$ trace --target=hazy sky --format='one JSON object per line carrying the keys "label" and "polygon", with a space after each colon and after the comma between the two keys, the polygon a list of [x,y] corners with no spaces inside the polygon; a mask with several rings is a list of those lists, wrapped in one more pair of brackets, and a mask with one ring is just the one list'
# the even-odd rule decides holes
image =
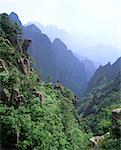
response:
{"label": "hazy sky", "polygon": [[64,29],[69,32],[77,34],[84,34],[89,37],[98,40],[98,41],[103,43],[104,42],[108,44],[114,45],[116,47],[120,48],[121,34],[121,0],[19,0],[0,0],[0,12],[5,12],[9,13],[13,11],[17,13],[19,15],[20,19],[24,25],[25,23],[32,21],[38,21],[45,25],[51,24],[59,26],[59,27]]}

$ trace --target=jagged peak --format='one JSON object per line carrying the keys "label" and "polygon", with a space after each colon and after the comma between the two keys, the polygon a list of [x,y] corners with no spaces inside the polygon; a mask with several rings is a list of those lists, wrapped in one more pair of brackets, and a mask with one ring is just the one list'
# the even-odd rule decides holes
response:
{"label": "jagged peak", "polygon": [[14,15],[14,16],[18,17],[17,13],[13,12],[12,13],[11,11],[10,16]]}
{"label": "jagged peak", "polygon": [[27,26],[24,28],[28,28],[27,29],[32,31],[30,32],[38,32],[42,33],[40,29],[34,24],[31,24]]}
{"label": "jagged peak", "polygon": [[17,14],[18,13],[12,12],[11,12],[9,16],[10,16],[11,20],[18,24],[21,28],[22,26],[22,24]]}
{"label": "jagged peak", "polygon": [[63,49],[67,49],[67,47],[64,42],[62,42],[59,38],[55,38],[55,40],[53,42],[54,45],[58,45],[62,47]]}

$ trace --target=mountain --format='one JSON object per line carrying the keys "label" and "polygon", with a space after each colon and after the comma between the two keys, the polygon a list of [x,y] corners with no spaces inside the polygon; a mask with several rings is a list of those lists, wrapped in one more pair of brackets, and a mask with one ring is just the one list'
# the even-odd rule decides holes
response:
{"label": "mountain", "polygon": [[70,45],[74,42],[72,42],[70,37],[68,33],[63,29],[62,29],[55,25],[50,24],[50,25],[45,26],[39,22],[30,22],[25,25],[25,26],[32,25],[30,24],[35,24],[42,32],[43,33],[47,35],[48,35],[48,36],[52,42],[57,38],[58,38],[62,41],[67,45],[68,45],[69,49],[70,47]]}
{"label": "mountain", "polygon": [[[52,44],[54,51],[57,62],[56,64],[58,69],[57,73],[59,73],[57,76],[57,79],[59,76],[60,82],[61,80],[63,84],[67,85],[67,87],[70,87],[73,91],[79,95],[80,91],[83,93],[85,88],[86,88],[87,80],[87,76],[84,64],[82,63],[75,57],[74,56],[71,50],[68,50],[66,45],[59,39],[56,38]],[[59,72],[60,70],[60,73]]]}
{"label": "mountain", "polygon": [[93,40],[82,34],[83,33],[76,35],[78,34],[73,34],[69,32],[67,32],[63,29],[55,25],[52,25],[52,24],[44,26],[44,25],[39,22],[35,21],[37,22],[30,22],[26,24],[26,26],[29,25],[34,24],[44,33],[48,35],[48,37],[52,40],[50,41],[54,41],[55,37],[56,38],[62,39],[60,40],[63,41],[67,46],[68,44],[69,49],[72,49],[74,53],[79,50],[80,50],[83,55],[83,48],[85,48],[85,46],[88,47],[96,45],[93,43],[95,43],[94,40]]}
{"label": "mountain", "polygon": [[[40,72],[43,79],[43,80],[48,81],[48,76],[54,74],[55,64],[55,59],[56,59],[54,54],[53,51],[52,44],[50,40],[47,36],[48,35],[43,34],[35,25],[30,25],[28,26],[23,29],[24,37],[24,38],[28,38],[32,40],[33,41],[31,47],[28,52],[29,52],[30,56],[31,55],[36,67],[37,67],[38,71]],[[54,81],[54,78],[52,75],[53,78],[52,78],[53,80],[51,81]]]}
{"label": "mountain", "polygon": [[[52,42],[51,41],[48,36],[48,35],[45,34],[38,28],[33,24],[31,25],[25,26],[23,29],[23,34],[24,38],[28,38],[32,40],[33,41],[31,47],[28,51],[32,58],[35,64],[35,66],[39,71],[41,75],[41,78],[46,82],[47,82],[49,77],[54,84],[58,79],[64,86],[65,86],[69,88],[74,91],[78,96],[82,95],[82,92],[83,94],[86,87],[88,79],[89,81],[90,76],[89,72],[86,71],[87,67],[87,65],[84,65],[84,61],[83,63],[79,61],[67,47],[66,44],[57,38]],[[48,29],[53,28],[54,31],[55,27],[51,26],[47,27]],[[62,32],[66,34],[66,32],[60,30],[60,35]],[[43,25],[39,24],[39,27],[40,25],[43,30]],[[77,74],[79,75],[77,79]],[[71,68],[70,66],[71,64]]]}
{"label": "mountain", "polygon": [[111,119],[110,121],[111,114],[113,109],[120,108],[121,106],[120,92],[121,86],[121,73],[118,73],[112,81],[107,84],[98,86],[89,93],[81,100],[81,104],[79,105],[78,110],[79,114],[83,114],[83,117],[87,119],[87,123],[95,134],[100,135],[101,135],[109,131],[109,129],[111,126]]}
{"label": "mountain", "polygon": [[[97,147],[100,149],[109,149],[113,150],[114,149],[114,145],[116,145],[115,149],[117,150],[120,149],[121,145],[121,122],[121,72],[121,58],[119,58],[116,62],[111,65],[110,63],[102,67],[101,67],[97,70],[89,83],[87,87],[87,92],[85,96],[81,99],[77,106],[78,112],[83,118],[86,122],[86,125],[90,128],[94,135],[94,137],[90,139],[93,143]],[[102,138],[102,142],[99,142],[98,139]]]}
{"label": "mountain", "polygon": [[90,38],[82,33],[79,34],[69,33],[62,29],[57,26],[53,25],[49,25],[45,26],[42,24],[38,22],[30,22],[29,25],[33,23],[34,24],[44,33],[48,35],[52,42],[55,38],[58,38],[62,40],[67,46],[68,44],[69,49],[71,49],[73,53],[78,53],[76,54],[80,55],[84,57],[87,57],[88,59],[93,60],[94,64],[95,64],[96,68],[100,66],[98,65],[104,65],[108,62],[110,61],[112,64],[119,56],[120,58],[121,53],[120,53],[119,49],[104,43],[102,43],[91,38]]}
{"label": "mountain", "polygon": [[110,63],[110,62],[107,64],[103,66],[100,66],[96,71],[94,75],[89,82],[87,88],[87,92],[89,92],[95,88],[97,86],[101,86],[101,84],[104,84],[110,82],[116,77],[119,72],[121,72],[121,57],[118,59],[117,59],[115,63],[111,64]]}
{"label": "mountain", "polygon": [[[61,29],[58,27],[54,25],[49,25],[45,26],[38,22],[33,22],[41,31],[49,37],[52,42],[57,38],[58,38],[62,41],[70,48],[74,51],[72,51],[75,57],[76,56],[85,66],[86,71],[88,80],[89,81],[93,74],[95,70],[95,68],[94,63],[90,60],[88,58],[84,57],[83,58],[82,60],[81,57],[83,56],[81,56],[78,54],[75,55],[74,50],[75,50],[77,46],[76,47],[77,42],[77,37],[76,40],[74,39],[76,38],[71,38],[71,35],[66,32],[65,30]],[[84,37],[81,38],[81,40],[79,36],[80,42],[79,40],[79,44],[82,39],[84,40]],[[31,22],[29,22],[28,25],[30,25],[33,23]],[[85,40],[86,42],[86,38],[85,36]],[[83,44],[82,45],[85,43],[82,41]],[[75,42],[76,44],[74,44]],[[87,46],[87,43],[86,44]]]}
{"label": "mountain", "polygon": [[[121,73],[119,70],[120,58],[113,64],[113,71],[111,75],[111,80],[108,82],[102,83],[81,99],[81,103],[76,111],[77,99],[74,93],[65,87],[58,81],[54,84],[49,81],[46,83],[42,81],[39,77],[41,73],[38,75],[36,70],[32,67],[38,67],[33,65],[29,53],[31,54],[32,50],[32,47],[28,50],[33,41],[30,39],[23,39],[21,28],[14,22],[10,18],[7,14],[0,14],[0,136],[0,149],[8,149],[13,150],[18,149],[23,150],[34,149],[38,150],[49,149],[65,149],[76,150],[83,149],[81,150],[94,149],[102,149],[119,150],[121,146],[121,101],[120,96],[121,82]],[[66,57],[63,59],[66,69],[72,68],[70,60],[76,65],[77,61],[78,60],[61,40],[57,38],[52,43],[46,35],[42,34],[40,30],[36,29],[35,25],[27,26],[27,35],[29,35],[28,31],[30,31],[31,37],[41,36],[41,48],[45,48],[44,52],[46,53],[46,49],[51,47],[50,52],[57,54],[61,52],[61,50],[65,52],[66,56],[60,55],[59,56]],[[59,57],[59,60],[58,64],[55,60],[55,66],[60,65],[61,57]],[[47,58],[50,62],[52,56],[51,55]],[[37,47],[40,46],[37,41]],[[65,61],[67,57],[69,60]],[[43,41],[46,46],[43,45]],[[77,110],[80,115],[77,114]]]}
{"label": "mountain", "polygon": [[[64,87],[58,82],[54,84],[50,83],[44,83],[39,77],[36,71],[32,66],[30,58],[26,51],[28,47],[32,41],[29,39],[23,39],[19,27],[12,21],[7,14],[3,13],[4,14],[0,14],[0,72],[0,136],[0,149],[8,149],[13,150],[17,149],[22,150],[34,149],[38,150],[59,149],[68,149],[72,150],[83,149],[88,149],[88,137],[84,129],[81,125],[82,123],[77,119],[77,115],[75,110],[76,98],[74,94],[68,89]],[[50,45],[48,38],[44,35],[40,35],[46,40],[46,44]],[[39,29],[38,32],[41,33]],[[35,29],[34,28],[29,29]]]}
{"label": "mountain", "polygon": [[[56,38],[51,44],[51,42],[49,38],[44,34],[34,25],[30,25],[26,27],[25,27],[23,31],[25,39],[26,38],[28,38],[32,40],[33,42],[31,48],[33,50],[29,50],[29,52],[35,62],[36,66],[41,73],[42,78],[46,81],[48,80],[48,76],[50,76],[51,80],[54,84],[58,79],[62,84],[71,89],[76,93],[79,95],[83,93],[87,83],[87,80],[85,68],[84,66],[73,54],[61,40]],[[78,79],[77,77],[78,74]]]}
{"label": "mountain", "polygon": [[20,20],[19,19],[18,15],[16,13],[12,12],[11,11],[10,15],[9,15],[11,20],[19,25],[19,27],[22,27],[22,24]]}

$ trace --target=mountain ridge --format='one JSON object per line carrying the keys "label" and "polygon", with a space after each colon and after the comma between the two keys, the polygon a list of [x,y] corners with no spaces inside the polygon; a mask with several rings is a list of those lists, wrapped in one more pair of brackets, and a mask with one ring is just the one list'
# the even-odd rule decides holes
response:
{"label": "mountain ridge", "polygon": [[[29,38],[33,41],[33,43],[32,47],[33,51],[29,51],[33,57],[36,62],[37,68],[42,71],[41,72],[45,81],[49,80],[48,79],[48,76],[51,76],[52,80],[52,82],[54,82],[58,80],[63,84],[69,88],[69,87],[77,93],[79,94],[81,93],[81,89],[78,84],[81,86],[82,79],[80,77],[78,81],[76,77],[77,71],[78,71],[80,72],[79,74],[81,75],[81,71],[78,70],[80,70],[82,68],[84,76],[85,77],[86,77],[86,73],[84,67],[85,66],[81,64],[77,58],[73,56],[72,52],[67,49],[67,47],[60,39],[56,38],[52,44],[50,40],[46,35],[45,35],[38,30],[38,27],[37,30],[35,28],[35,32],[31,31],[31,28],[29,31],[28,27],[25,27],[24,30],[24,37]],[[87,82],[85,78],[83,82],[85,82],[84,84]],[[78,66],[78,69],[74,68],[74,67]],[[68,66],[71,64],[73,65],[70,67]],[[74,64],[71,63],[72,61]],[[75,91],[78,90],[78,92]],[[75,63],[75,66],[73,66],[74,65]],[[29,27],[31,27],[30,25]],[[80,68],[79,66],[80,64]]]}
{"label": "mountain ridge", "polygon": [[106,83],[111,82],[111,80],[113,80],[120,71],[121,73],[121,57],[119,58],[112,64],[110,62],[103,66],[101,66],[98,68],[89,82],[87,88],[88,86],[87,91],[88,92],[89,92],[94,88],[97,86],[99,86],[103,83],[105,82]]}

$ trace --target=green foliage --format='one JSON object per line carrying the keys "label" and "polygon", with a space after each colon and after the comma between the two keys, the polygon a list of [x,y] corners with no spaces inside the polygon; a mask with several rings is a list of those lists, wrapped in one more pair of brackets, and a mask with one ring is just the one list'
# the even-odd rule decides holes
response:
{"label": "green foliage", "polygon": [[0,92],[1,96],[0,103],[0,121],[1,131],[0,129],[2,147],[5,149],[15,149],[26,150],[30,149],[35,150],[71,150],[86,149],[88,145],[88,139],[86,133],[84,133],[84,129],[80,125],[77,120],[76,117],[75,109],[73,105],[74,94],[70,91],[59,84],[57,89],[52,83],[45,84],[45,83],[39,81],[38,76],[36,72],[33,68],[30,68],[29,76],[22,73],[19,61],[23,57],[27,59],[27,57],[22,55],[18,50],[19,46],[17,42],[17,37],[20,33],[18,27],[13,23],[9,19],[8,15],[4,14],[1,14],[0,24],[2,28],[0,30],[4,33],[0,37],[0,58],[1,62],[0,77]]}
{"label": "green foliage", "polygon": [[106,150],[105,149],[109,150],[107,149],[112,150],[117,150],[121,149],[121,139],[117,139],[112,137],[109,135],[110,136],[105,136],[105,140],[104,140],[99,144],[99,148],[102,149]]}
{"label": "green foliage", "polygon": [[[74,111],[72,111],[73,108],[71,100],[62,96],[60,96],[59,92],[52,89],[48,87],[42,86],[41,89],[43,89],[43,93],[45,96],[45,103],[41,105],[39,98],[37,97],[27,105],[23,105],[16,109],[13,107],[7,107],[2,104],[0,106],[0,114],[1,118],[0,118],[2,137],[2,143],[7,146],[7,135],[16,135],[18,132],[20,137],[17,147],[20,149],[30,149],[28,148],[37,149],[48,149],[65,149],[76,149],[83,148],[87,145],[84,143],[86,135],[82,131],[74,116]],[[4,133],[5,130],[7,134]]]}
{"label": "green foliage", "polygon": [[93,91],[84,98],[82,100],[81,104],[79,104],[78,111],[81,115],[82,113],[85,118],[86,118],[87,125],[90,126],[90,127],[94,133],[95,134],[101,135],[107,133],[105,132],[109,132],[112,124],[111,125],[111,120],[112,110],[121,106],[120,95],[120,91],[119,84],[120,82],[118,81],[120,77],[120,74],[119,74],[114,81],[109,84],[108,84],[104,86],[103,85],[94,89],[93,90]]}
{"label": "green foliage", "polygon": [[21,32],[21,31],[19,27],[16,23],[12,22],[7,14],[3,13],[4,14],[0,14],[0,26],[2,30],[3,31],[6,38],[13,44],[15,44],[14,41],[15,43],[17,39],[16,39],[19,34],[20,36]]}
{"label": "green foliage", "polygon": [[[121,149],[121,142],[120,138],[116,137],[112,134],[112,128],[113,124],[112,117],[112,111],[116,109],[121,107],[120,90],[121,73],[117,74],[117,75],[114,80],[107,84],[103,84],[95,88],[82,99],[78,105],[78,113],[83,116],[83,117],[85,120],[87,126],[91,128],[92,131],[95,136],[99,135],[103,135],[104,136],[104,140],[102,142],[98,143],[98,148],[102,150],[106,150],[104,149],[111,150],[117,150]],[[121,120],[117,121],[116,125],[120,128],[120,121]],[[118,132],[120,132],[119,129]],[[109,134],[109,135],[107,134],[108,132]],[[121,134],[119,133],[118,133],[119,135]]]}

